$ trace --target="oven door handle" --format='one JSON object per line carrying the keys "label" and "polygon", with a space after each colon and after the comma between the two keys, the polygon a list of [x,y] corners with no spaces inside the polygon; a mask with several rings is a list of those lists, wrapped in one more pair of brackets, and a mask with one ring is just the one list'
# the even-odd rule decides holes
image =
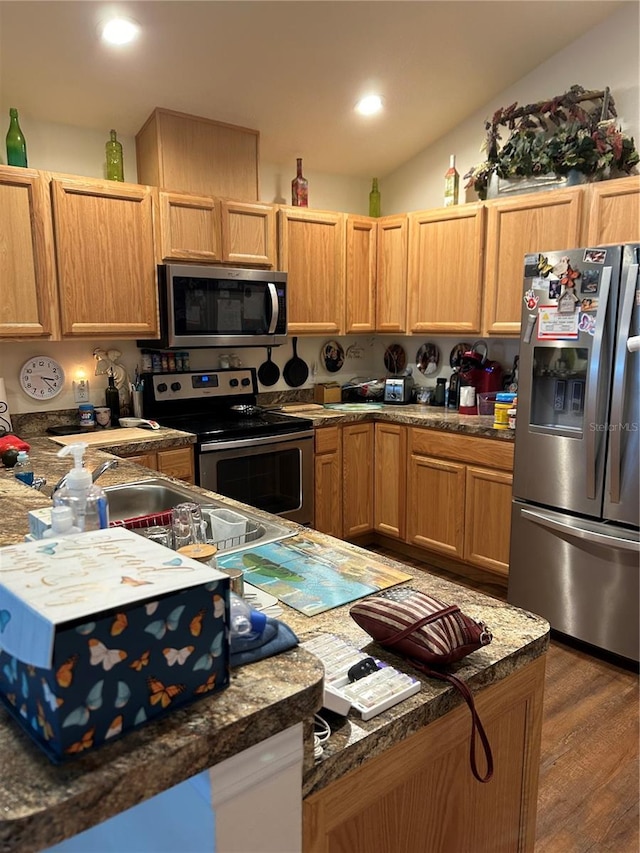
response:
{"label": "oven door handle", "polygon": [[314,429],[291,433],[285,433],[280,435],[214,442],[208,442],[200,445],[200,452],[203,453],[219,451],[280,444],[292,442],[296,442],[303,439],[311,439],[314,435]]}

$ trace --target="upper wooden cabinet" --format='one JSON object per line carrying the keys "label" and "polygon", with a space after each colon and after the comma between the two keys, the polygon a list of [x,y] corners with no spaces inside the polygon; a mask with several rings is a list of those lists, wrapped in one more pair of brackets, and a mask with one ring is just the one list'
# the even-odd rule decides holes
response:
{"label": "upper wooden cabinet", "polygon": [[291,334],[341,334],[344,328],[345,270],[345,214],[294,207],[281,207],[278,212],[279,224],[279,268],[288,273],[288,329]]}
{"label": "upper wooden cabinet", "polygon": [[40,172],[14,167],[0,167],[0,280],[2,299],[2,311],[0,315],[0,336],[6,338],[43,338],[58,337],[58,305],[52,235],[51,212],[46,178]]}
{"label": "upper wooden cabinet", "polygon": [[585,224],[582,243],[588,245],[614,244],[640,241],[640,175],[626,178],[589,184],[587,198]]}
{"label": "upper wooden cabinet", "polygon": [[276,242],[275,209],[270,205],[248,202],[238,202],[206,196],[198,196],[160,191],[159,196],[160,220],[160,234],[158,260],[162,261],[175,260],[208,263],[230,263],[246,266],[274,266],[276,262]]}
{"label": "upper wooden cabinet", "polygon": [[405,333],[407,328],[407,288],[408,238],[408,216],[403,214],[384,217],[378,220],[377,229],[377,281],[376,304],[376,331],[390,333]]}
{"label": "upper wooden cabinet", "polygon": [[81,179],[60,179],[54,177],[51,183],[54,217],[55,242],[62,329],[63,337],[95,337],[99,335],[121,338],[158,337],[157,291],[154,250],[153,199],[155,191],[151,187],[122,183]]}
{"label": "upper wooden cabinet", "polygon": [[581,245],[580,227],[585,188],[576,188],[524,195],[508,199],[499,199],[486,202],[487,216],[486,261],[484,283],[484,333],[488,335],[519,335],[520,326],[524,257],[527,253],[575,248]]}
{"label": "upper wooden cabinet", "polygon": [[478,203],[418,212],[409,214],[408,307],[408,330],[413,333],[478,333],[481,329],[482,274],[485,206]]}
{"label": "upper wooden cabinet", "polygon": [[375,332],[376,267],[377,253],[377,220],[373,218],[348,215],[346,221],[346,333]]}

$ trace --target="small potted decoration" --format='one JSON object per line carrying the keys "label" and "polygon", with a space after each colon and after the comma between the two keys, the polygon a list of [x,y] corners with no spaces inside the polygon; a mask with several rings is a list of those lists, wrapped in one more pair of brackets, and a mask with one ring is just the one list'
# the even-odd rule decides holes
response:
{"label": "small potted decoration", "polygon": [[[560,186],[604,179],[632,172],[640,158],[633,139],[616,127],[615,120],[617,116],[613,99],[608,91],[587,91],[575,84],[569,91],[550,100],[518,108],[517,103],[498,110],[485,125],[487,136],[482,149],[487,152],[487,159],[466,173],[466,188],[473,188],[481,199],[498,195],[505,182],[517,191],[534,191],[545,186]],[[499,148],[501,125],[512,131],[503,146]]]}

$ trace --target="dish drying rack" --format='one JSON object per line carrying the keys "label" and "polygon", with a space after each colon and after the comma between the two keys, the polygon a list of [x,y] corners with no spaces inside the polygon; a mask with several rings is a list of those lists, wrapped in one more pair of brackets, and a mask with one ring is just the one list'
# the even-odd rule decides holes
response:
{"label": "dish drying rack", "polygon": [[[245,544],[249,544],[259,539],[264,534],[264,527],[259,523],[246,518],[246,531],[237,536],[233,536],[217,539],[207,539],[208,544],[215,545],[219,554],[220,553]],[[157,526],[171,526],[173,513],[169,510],[163,512],[110,522],[110,527],[124,527],[129,530],[142,529]]]}

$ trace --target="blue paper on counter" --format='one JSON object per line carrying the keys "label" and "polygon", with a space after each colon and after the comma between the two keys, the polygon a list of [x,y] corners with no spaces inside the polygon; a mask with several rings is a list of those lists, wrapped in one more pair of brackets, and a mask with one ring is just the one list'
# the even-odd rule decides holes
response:
{"label": "blue paper on counter", "polygon": [[267,617],[265,628],[258,636],[253,635],[243,636],[232,636],[230,646],[230,663],[232,667],[246,664],[260,660],[280,653],[298,645],[298,639],[294,632],[284,623],[271,617]]}

